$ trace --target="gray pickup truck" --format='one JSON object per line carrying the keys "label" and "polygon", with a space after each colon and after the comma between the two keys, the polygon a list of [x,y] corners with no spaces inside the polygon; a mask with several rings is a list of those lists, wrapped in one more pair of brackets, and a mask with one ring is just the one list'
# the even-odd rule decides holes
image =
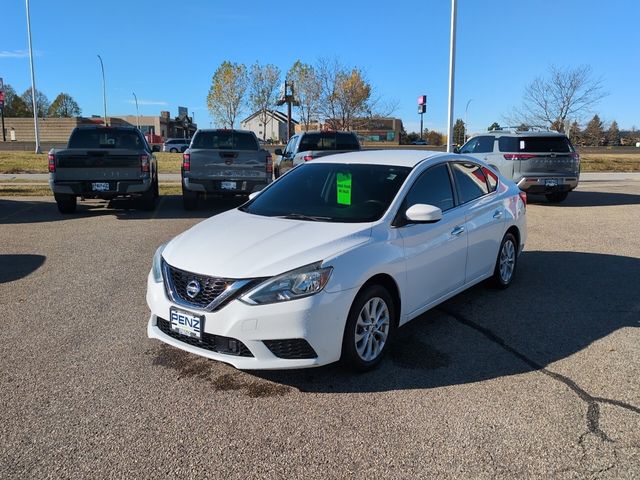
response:
{"label": "gray pickup truck", "polygon": [[291,137],[285,148],[284,152],[280,149],[275,149],[276,160],[274,163],[274,176],[277,178],[292,168],[298,165],[317,158],[327,155],[362,150],[357,136],[354,132],[340,131],[311,131],[298,134]]}
{"label": "gray pickup truck", "polygon": [[188,210],[196,209],[199,195],[210,194],[229,196],[238,195],[248,195],[262,188],[272,181],[272,156],[267,150],[260,148],[257,137],[252,131],[219,129],[202,129],[196,131],[189,148],[183,154],[183,161],[181,170],[183,199],[184,208]]}
{"label": "gray pickup truck", "polygon": [[108,200],[122,196],[135,197],[139,207],[145,210],[154,210],[158,194],[158,179],[157,162],[149,146],[141,132],[135,127],[82,126],[74,129],[69,139],[67,149],[53,149],[48,153],[49,182],[60,213],[73,213],[77,205],[77,198],[98,198]]}

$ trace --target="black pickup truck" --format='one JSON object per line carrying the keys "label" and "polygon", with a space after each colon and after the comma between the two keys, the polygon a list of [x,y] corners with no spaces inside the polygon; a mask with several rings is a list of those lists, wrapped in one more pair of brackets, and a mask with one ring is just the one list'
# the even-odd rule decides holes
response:
{"label": "black pickup truck", "polygon": [[199,196],[206,194],[229,196],[246,195],[259,190],[272,181],[272,155],[266,150],[261,148],[255,134],[250,131],[226,129],[201,129],[196,131],[189,148],[183,154],[183,161],[181,170],[182,180],[183,203],[186,210],[196,209]]}
{"label": "black pickup truck", "polygon": [[79,126],[73,130],[66,149],[53,149],[48,153],[49,173],[49,183],[61,214],[75,212],[78,197],[110,200],[116,197],[125,196],[136,198],[139,207],[145,210],[154,210],[158,194],[158,175],[157,162],[148,143],[140,131],[134,127]]}

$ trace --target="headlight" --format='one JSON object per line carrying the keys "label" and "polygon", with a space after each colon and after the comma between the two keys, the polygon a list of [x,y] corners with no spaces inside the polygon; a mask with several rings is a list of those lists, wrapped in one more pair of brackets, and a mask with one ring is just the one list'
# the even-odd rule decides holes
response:
{"label": "headlight", "polygon": [[162,272],[162,253],[167,244],[163,244],[157,249],[153,257],[152,270],[153,277],[155,282],[160,283],[163,281]]}
{"label": "headlight", "polygon": [[287,301],[305,297],[318,293],[325,287],[332,273],[332,267],[320,267],[321,261],[283,274],[265,281],[241,297],[240,300],[251,305],[266,304]]}

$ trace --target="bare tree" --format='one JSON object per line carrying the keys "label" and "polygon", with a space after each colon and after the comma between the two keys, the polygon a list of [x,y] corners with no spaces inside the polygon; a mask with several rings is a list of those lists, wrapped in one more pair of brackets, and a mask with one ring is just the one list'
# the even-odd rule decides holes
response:
{"label": "bare tree", "polygon": [[587,64],[573,69],[550,66],[548,77],[538,77],[525,88],[522,106],[515,110],[512,124],[521,123],[534,126],[545,126],[564,132],[565,127],[570,120],[581,120],[607,94],[603,89],[601,79],[593,77],[591,68]]}
{"label": "bare tree", "polygon": [[[50,107],[50,103],[47,97],[44,93],[39,90],[36,90],[36,99],[37,117],[44,117]],[[28,89],[24,91],[21,97],[26,106],[29,115],[33,115],[32,89],[28,87]]]}
{"label": "bare tree", "polygon": [[207,98],[207,105],[210,112],[217,122],[224,127],[233,128],[237,117],[240,112],[247,88],[247,70],[245,65],[224,61],[217,69],[212,78],[212,83]]}
{"label": "bare tree", "polygon": [[320,102],[322,91],[322,84],[313,66],[297,60],[290,69],[287,75],[288,80],[293,82],[295,99],[299,102],[297,108],[305,132],[310,129],[311,122],[318,119]]}
{"label": "bare tree", "polygon": [[263,126],[263,140],[266,140],[266,126],[268,121],[272,119],[270,112],[275,106],[277,100],[278,88],[280,81],[280,70],[277,66],[270,64],[262,66],[257,62],[250,68],[249,93],[249,102],[253,111],[259,112],[258,116]]}

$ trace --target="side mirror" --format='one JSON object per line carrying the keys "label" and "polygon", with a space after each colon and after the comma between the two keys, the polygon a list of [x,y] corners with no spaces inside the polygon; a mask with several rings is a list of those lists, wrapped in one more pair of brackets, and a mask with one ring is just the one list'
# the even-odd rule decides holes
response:
{"label": "side mirror", "polygon": [[460,147],[457,147],[457,146],[453,149],[453,153],[459,154],[460,152]]}
{"label": "side mirror", "polygon": [[442,219],[442,210],[439,208],[432,205],[424,204],[415,204],[406,210],[405,216],[409,223],[434,223]]}
{"label": "side mirror", "polygon": [[274,154],[280,156],[284,155],[283,154],[282,150],[281,148],[277,148],[276,150],[275,148]]}

